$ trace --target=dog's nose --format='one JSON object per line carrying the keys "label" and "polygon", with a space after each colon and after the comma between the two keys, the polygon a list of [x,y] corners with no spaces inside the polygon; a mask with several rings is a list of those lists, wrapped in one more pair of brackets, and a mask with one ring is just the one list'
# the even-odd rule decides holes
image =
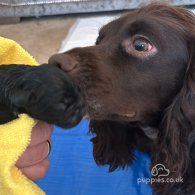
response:
{"label": "dog's nose", "polygon": [[75,58],[74,58],[68,54],[56,54],[52,56],[51,56],[48,62],[50,63],[48,64],[58,64],[56,65],[60,66],[61,69],[67,72],[70,72],[77,67],[78,63]]}

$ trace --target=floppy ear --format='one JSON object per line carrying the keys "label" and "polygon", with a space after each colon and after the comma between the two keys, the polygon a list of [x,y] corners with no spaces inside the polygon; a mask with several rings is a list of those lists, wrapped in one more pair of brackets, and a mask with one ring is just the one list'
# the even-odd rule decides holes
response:
{"label": "floppy ear", "polygon": [[[168,169],[170,170],[170,175],[169,173],[168,178],[177,178],[181,176],[183,179],[188,178],[189,181],[195,173],[194,172],[195,163],[193,159],[194,159],[195,153],[193,155],[192,153],[195,149],[192,147],[195,147],[195,136],[192,136],[195,128],[195,40],[189,47],[189,60],[187,66],[186,71],[183,82],[183,85],[181,89],[165,112],[160,128],[159,135],[156,148],[153,155],[152,167],[159,163],[164,165]],[[157,186],[156,189],[163,189],[163,193],[166,188],[173,184],[157,183],[153,183],[154,187]]]}
{"label": "floppy ear", "polygon": [[127,124],[122,124],[117,122],[109,121],[96,121],[92,120],[91,122],[90,120],[90,131],[95,134],[95,137],[90,140],[93,142],[93,152],[94,158],[97,164],[100,165],[109,165],[109,171],[113,171],[118,168],[125,168],[125,166],[131,164],[134,158],[133,156],[133,152],[134,146],[133,140],[134,134],[133,136],[134,131],[129,128]]}

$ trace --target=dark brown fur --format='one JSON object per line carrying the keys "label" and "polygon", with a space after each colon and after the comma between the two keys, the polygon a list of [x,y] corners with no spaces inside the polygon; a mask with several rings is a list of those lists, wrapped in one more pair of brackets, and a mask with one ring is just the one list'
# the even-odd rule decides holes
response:
{"label": "dark brown fur", "polygon": [[[152,163],[151,167],[159,163],[163,164],[166,168],[170,170],[169,178],[176,178],[181,176],[185,181],[182,183],[162,183],[154,182],[153,186],[156,193],[168,195],[195,193],[195,91],[195,16],[187,10],[182,8],[159,4],[152,4],[132,12],[104,26],[100,31],[97,39],[96,46],[81,48],[76,48],[65,53],[56,55],[50,59],[50,63],[57,63],[79,83],[87,101],[90,120],[90,130],[95,136],[92,140],[94,147],[94,157],[98,165],[110,164],[110,172],[117,168],[124,167],[131,164],[134,160],[133,151],[135,147],[152,153]],[[135,37],[141,37],[147,38],[157,50],[147,57],[144,52],[140,53],[129,45]]]}

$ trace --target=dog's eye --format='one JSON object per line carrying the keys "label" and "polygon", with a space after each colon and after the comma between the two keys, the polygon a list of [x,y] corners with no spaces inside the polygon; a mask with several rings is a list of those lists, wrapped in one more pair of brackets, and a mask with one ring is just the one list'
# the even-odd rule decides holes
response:
{"label": "dog's eye", "polygon": [[128,39],[124,40],[120,48],[121,48],[128,54],[135,56],[139,58],[147,58],[156,54],[158,51],[154,44],[153,44],[149,41],[147,37],[138,35]]}
{"label": "dog's eye", "polygon": [[145,40],[141,38],[139,39],[134,40],[133,45],[134,49],[140,52],[146,52],[151,50],[152,49],[152,45],[148,42],[150,41]]}

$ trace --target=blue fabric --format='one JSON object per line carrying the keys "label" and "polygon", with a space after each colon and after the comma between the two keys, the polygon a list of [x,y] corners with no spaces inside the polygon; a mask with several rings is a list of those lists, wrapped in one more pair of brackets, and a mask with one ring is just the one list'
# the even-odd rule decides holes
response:
{"label": "blue fabric", "polygon": [[52,150],[50,156],[51,161],[51,165],[47,176],[43,179],[36,183],[45,191],[47,195],[152,195],[151,187],[147,184],[143,183],[138,184],[137,179],[140,178],[149,178],[150,176],[149,168],[150,162],[150,155],[136,151],[135,152],[136,160],[130,168],[123,170],[117,170],[111,173],[108,173],[108,166],[99,167],[95,164],[92,153],[92,144],[90,141],[91,136],[88,132],[89,120],[83,120],[79,125],[74,128],[70,130],[64,130],[58,127],[55,127],[52,139]]}

